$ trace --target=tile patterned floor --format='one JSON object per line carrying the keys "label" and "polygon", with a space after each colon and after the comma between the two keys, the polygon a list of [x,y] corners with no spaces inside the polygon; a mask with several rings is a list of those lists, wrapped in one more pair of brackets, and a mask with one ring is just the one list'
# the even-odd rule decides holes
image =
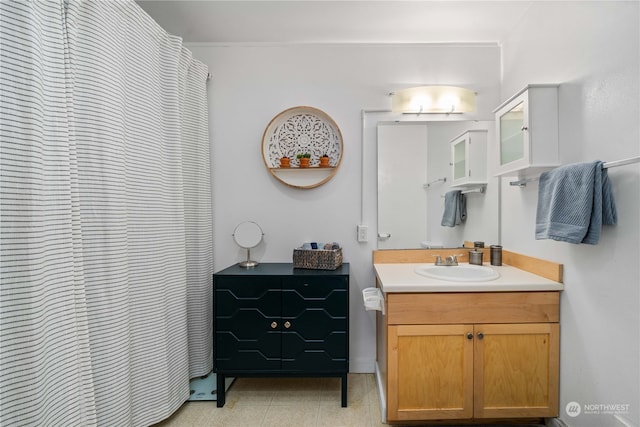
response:
{"label": "tile patterned floor", "polygon": [[[341,408],[340,380],[336,378],[237,378],[227,391],[226,404],[223,408],[216,408],[216,401],[188,401],[168,419],[152,427],[333,427],[390,427],[381,422],[379,398],[374,374],[348,374],[348,408]],[[540,424],[504,424],[497,427],[545,427]],[[478,424],[473,427],[496,427],[496,425]],[[454,424],[446,427],[462,427]],[[429,427],[426,423],[421,427]]]}
{"label": "tile patterned floor", "polygon": [[153,427],[256,427],[260,426],[283,427],[293,426],[298,427],[330,426],[335,427],[372,427],[387,426],[381,422],[379,399],[373,374],[348,374],[348,407],[343,409],[340,405],[340,380],[336,378],[237,378],[227,392],[225,406],[217,409],[215,401],[188,401],[170,418]]}

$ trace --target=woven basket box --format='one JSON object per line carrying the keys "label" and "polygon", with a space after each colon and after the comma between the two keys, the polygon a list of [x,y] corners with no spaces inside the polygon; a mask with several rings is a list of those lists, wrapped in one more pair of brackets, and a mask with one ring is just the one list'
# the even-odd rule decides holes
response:
{"label": "woven basket box", "polygon": [[334,270],[341,266],[343,259],[342,248],[331,250],[318,249],[312,250],[300,249],[296,248],[293,252],[293,262],[294,268],[330,270]]}

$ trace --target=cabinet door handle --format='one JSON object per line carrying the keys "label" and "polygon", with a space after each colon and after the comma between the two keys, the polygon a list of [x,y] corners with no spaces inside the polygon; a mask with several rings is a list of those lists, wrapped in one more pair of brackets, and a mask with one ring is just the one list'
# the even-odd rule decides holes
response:
{"label": "cabinet door handle", "polygon": [[276,329],[278,325],[277,322],[273,321],[271,324],[271,328],[274,329]]}
{"label": "cabinet door handle", "polygon": [[527,126],[523,126],[522,128],[521,126],[521,131],[527,131],[528,129],[528,127]]}
{"label": "cabinet door handle", "polygon": [[469,332],[466,334],[466,338],[469,340],[472,340],[473,338],[473,333]]}
{"label": "cabinet door handle", "polygon": [[478,332],[477,337],[479,337],[477,338],[481,340],[485,337],[484,336],[482,332]]}
{"label": "cabinet door handle", "polygon": [[285,328],[287,328],[287,329],[291,327],[291,323],[288,321],[287,320],[284,324]]}

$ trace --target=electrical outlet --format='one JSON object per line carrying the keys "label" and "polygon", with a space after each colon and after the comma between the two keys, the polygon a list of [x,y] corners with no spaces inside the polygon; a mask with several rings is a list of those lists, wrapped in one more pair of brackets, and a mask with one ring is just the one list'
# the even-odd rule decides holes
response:
{"label": "electrical outlet", "polygon": [[368,227],[365,225],[358,225],[357,228],[357,241],[360,242],[367,242],[368,240]]}

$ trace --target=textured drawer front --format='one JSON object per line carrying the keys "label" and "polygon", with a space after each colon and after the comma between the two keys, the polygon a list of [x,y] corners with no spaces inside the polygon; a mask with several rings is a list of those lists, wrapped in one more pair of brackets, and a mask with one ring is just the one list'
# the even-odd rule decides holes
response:
{"label": "textured drawer front", "polygon": [[348,313],[348,283],[345,277],[296,277],[283,279],[283,315],[303,309],[308,308],[320,308],[326,311],[332,317],[346,317]]}

